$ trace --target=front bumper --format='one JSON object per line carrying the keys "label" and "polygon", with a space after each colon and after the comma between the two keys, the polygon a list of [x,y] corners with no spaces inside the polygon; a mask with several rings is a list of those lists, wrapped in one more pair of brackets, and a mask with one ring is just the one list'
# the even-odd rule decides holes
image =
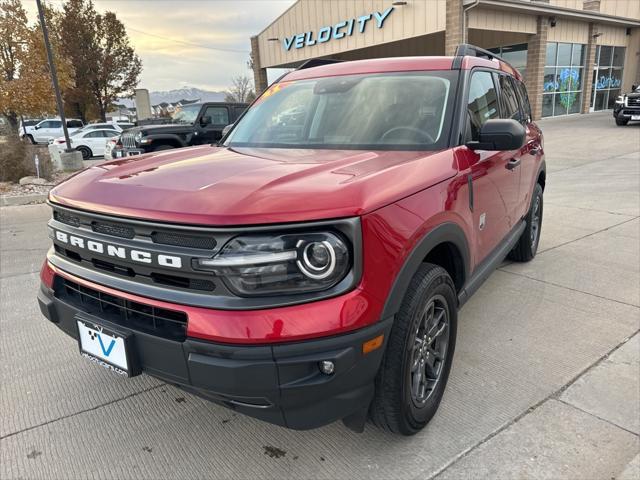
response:
{"label": "front bumper", "polygon": [[619,107],[613,110],[613,117],[626,120],[631,120],[632,116],[640,116],[640,107]]}
{"label": "front bumper", "polygon": [[[43,283],[37,296],[41,311],[48,319],[71,337],[78,339],[76,317],[81,316],[105,327],[133,335],[135,361],[143,372],[247,415],[293,429],[306,429],[315,428],[360,413],[368,407],[374,392],[374,380],[382,358],[391,326],[391,319],[342,335],[303,342],[250,346],[222,344],[187,337],[186,341],[175,341],[116,325],[103,318],[87,313],[57,297],[54,292]],[[383,346],[363,355],[363,343],[384,334]],[[317,363],[324,360],[334,361],[336,371],[331,375],[321,374]]]}

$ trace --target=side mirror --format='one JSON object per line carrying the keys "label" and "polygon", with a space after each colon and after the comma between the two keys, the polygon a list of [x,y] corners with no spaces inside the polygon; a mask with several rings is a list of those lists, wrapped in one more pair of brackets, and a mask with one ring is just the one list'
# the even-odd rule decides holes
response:
{"label": "side mirror", "polygon": [[636,91],[634,90],[638,89],[639,85],[634,85],[636,84],[632,85],[632,91]]}
{"label": "side mirror", "polygon": [[35,125],[34,128],[36,130],[40,128],[38,125]]}
{"label": "side mirror", "polygon": [[235,124],[229,124],[224,127],[222,131],[222,137],[226,136],[227,134],[231,129],[234,125]]}
{"label": "side mirror", "polygon": [[211,116],[202,116],[200,120],[200,124],[203,126],[210,125],[212,122]]}
{"label": "side mirror", "polygon": [[516,150],[520,148],[524,145],[526,137],[526,131],[523,125],[515,120],[509,119],[489,119],[480,129],[478,141],[471,141],[466,144],[467,147],[473,150],[504,151]]}

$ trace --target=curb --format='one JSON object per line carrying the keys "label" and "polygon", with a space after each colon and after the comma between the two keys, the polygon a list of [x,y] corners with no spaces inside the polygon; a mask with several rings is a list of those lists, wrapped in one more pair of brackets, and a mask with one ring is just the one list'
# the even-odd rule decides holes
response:
{"label": "curb", "polygon": [[0,206],[4,207],[25,205],[32,204],[37,204],[46,202],[49,194],[29,194],[31,195],[11,196],[0,196]]}

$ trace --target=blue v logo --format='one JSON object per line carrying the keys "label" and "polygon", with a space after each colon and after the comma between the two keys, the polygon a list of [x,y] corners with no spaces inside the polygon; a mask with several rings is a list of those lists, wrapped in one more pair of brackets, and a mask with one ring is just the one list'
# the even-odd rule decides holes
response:
{"label": "blue v logo", "polygon": [[104,355],[107,357],[109,356],[116,342],[115,339],[111,339],[111,342],[110,342],[108,347],[106,349],[104,344],[105,343],[103,343],[101,334],[98,334],[98,338],[100,346]]}

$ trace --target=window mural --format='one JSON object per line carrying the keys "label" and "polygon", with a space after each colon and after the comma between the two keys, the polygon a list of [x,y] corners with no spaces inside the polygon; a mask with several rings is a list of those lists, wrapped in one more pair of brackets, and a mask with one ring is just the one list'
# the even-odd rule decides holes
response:
{"label": "window mural", "polygon": [[550,42],[547,46],[543,85],[543,117],[580,113],[583,86],[585,45],[581,44],[560,43]]}
{"label": "window mural", "polygon": [[622,79],[625,51],[624,47],[603,46],[597,46],[593,75],[593,85],[590,99],[591,110],[597,111],[601,110],[612,109],[616,99],[620,94]]}

